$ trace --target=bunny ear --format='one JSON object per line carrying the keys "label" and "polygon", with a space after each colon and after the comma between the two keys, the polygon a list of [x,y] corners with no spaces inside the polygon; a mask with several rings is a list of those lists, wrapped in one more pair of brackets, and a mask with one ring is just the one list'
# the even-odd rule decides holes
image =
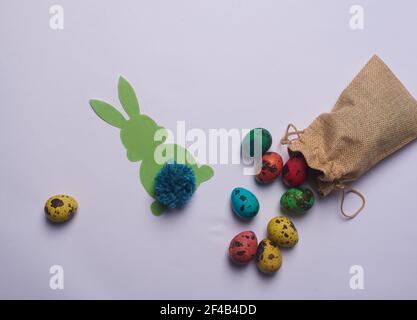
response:
{"label": "bunny ear", "polygon": [[93,109],[100,118],[109,124],[118,128],[121,128],[122,126],[126,121],[122,114],[112,106],[109,104],[103,101],[97,100],[89,100],[90,104]]}
{"label": "bunny ear", "polygon": [[127,80],[122,77],[119,77],[118,87],[118,91],[119,99],[124,109],[130,118],[134,116],[139,115],[140,111],[139,110],[139,106],[138,102],[137,97],[134,90]]}

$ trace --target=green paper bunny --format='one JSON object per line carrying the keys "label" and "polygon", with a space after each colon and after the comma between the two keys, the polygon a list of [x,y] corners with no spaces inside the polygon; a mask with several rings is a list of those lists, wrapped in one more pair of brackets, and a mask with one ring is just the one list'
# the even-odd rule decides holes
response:
{"label": "green paper bunny", "polygon": [[[127,151],[127,156],[129,160],[133,162],[142,161],[140,168],[140,180],[145,189],[151,197],[155,199],[154,188],[155,177],[165,163],[159,164],[155,159],[155,150],[162,145],[173,150],[174,158],[172,159],[178,163],[184,163],[188,165],[193,169],[195,176],[196,188],[203,182],[209,180],[213,175],[213,169],[206,165],[199,166],[189,152],[182,147],[176,144],[165,144],[166,134],[164,135],[165,139],[158,141],[155,140],[155,134],[159,129],[166,133],[165,129],[157,124],[148,116],[140,114],[139,104],[134,90],[127,80],[120,76],[118,84],[118,95],[122,106],[129,118],[128,120],[115,108],[111,105],[103,101],[97,100],[90,100],[90,105],[101,119],[113,126],[121,129],[121,140]],[[154,215],[161,215],[167,208],[156,200],[151,204],[151,210]]]}

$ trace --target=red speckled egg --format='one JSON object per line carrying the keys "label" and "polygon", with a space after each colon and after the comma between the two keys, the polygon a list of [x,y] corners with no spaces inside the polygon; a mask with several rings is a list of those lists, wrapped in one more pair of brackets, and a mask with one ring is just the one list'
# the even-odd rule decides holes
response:
{"label": "red speckled egg", "polygon": [[241,264],[245,264],[252,260],[255,257],[258,245],[257,238],[254,232],[250,231],[245,231],[238,234],[234,237],[230,243],[229,248],[229,255],[232,260],[236,263]]}
{"label": "red speckled egg", "polygon": [[262,168],[260,172],[255,177],[258,182],[263,183],[269,183],[275,180],[281,173],[283,166],[283,162],[282,158],[278,153],[274,152],[266,152],[262,157]]}
{"label": "red speckled egg", "polygon": [[306,180],[307,176],[307,164],[302,156],[297,156],[289,159],[286,163],[283,169],[283,180],[285,184],[289,187],[296,187],[302,184]]}

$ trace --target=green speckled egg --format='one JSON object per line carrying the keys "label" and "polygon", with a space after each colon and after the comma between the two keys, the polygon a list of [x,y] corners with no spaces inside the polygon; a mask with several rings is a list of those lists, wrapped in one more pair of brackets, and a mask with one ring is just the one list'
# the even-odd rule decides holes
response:
{"label": "green speckled egg", "polygon": [[245,219],[250,219],[257,215],[259,208],[259,202],[255,195],[247,189],[240,187],[233,189],[231,196],[231,205],[234,213],[239,217]]}
{"label": "green speckled egg", "polygon": [[262,155],[268,151],[272,144],[272,136],[269,131],[263,128],[255,128],[250,131],[245,137],[242,143],[242,154],[247,157],[253,157],[255,152],[255,143],[261,143],[261,149]]}
{"label": "green speckled egg", "polygon": [[296,187],[298,188],[291,188],[285,192],[282,196],[280,200],[280,204],[282,208],[286,211],[291,213],[302,214],[304,213],[312,207],[315,201],[314,193],[308,188],[302,188]]}

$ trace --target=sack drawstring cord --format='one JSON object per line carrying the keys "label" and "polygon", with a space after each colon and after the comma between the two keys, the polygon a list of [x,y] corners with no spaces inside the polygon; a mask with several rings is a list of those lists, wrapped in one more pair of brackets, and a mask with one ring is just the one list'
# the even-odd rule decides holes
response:
{"label": "sack drawstring cord", "polygon": [[[342,195],[340,207],[340,211],[343,217],[347,219],[351,219],[355,217],[362,211],[365,206],[366,202],[365,196],[362,193],[355,189],[343,183],[339,182],[335,183],[335,188],[342,191]],[[357,195],[361,200],[362,201],[361,205],[357,210],[352,213],[349,214],[345,211],[343,206],[344,204],[345,196],[349,193],[353,193]]]}
{"label": "sack drawstring cord", "polygon": [[[299,131],[295,126],[295,125],[290,123],[287,127],[285,134],[280,141],[281,144],[284,145],[288,145],[292,140],[288,139],[292,136],[295,135],[297,135],[298,140],[300,138],[300,134],[304,133],[304,131],[303,130]],[[291,131],[290,133],[290,129],[292,129],[295,131]]]}

